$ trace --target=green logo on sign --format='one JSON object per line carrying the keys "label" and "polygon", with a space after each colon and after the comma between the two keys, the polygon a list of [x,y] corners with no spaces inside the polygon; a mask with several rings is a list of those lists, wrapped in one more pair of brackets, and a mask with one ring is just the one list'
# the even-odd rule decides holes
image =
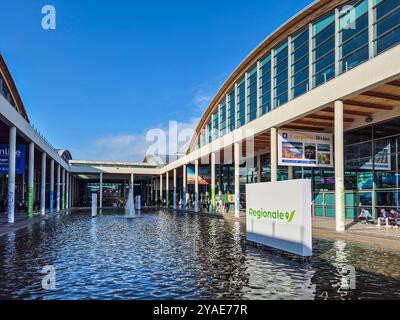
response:
{"label": "green logo on sign", "polygon": [[254,217],[258,219],[262,219],[262,218],[267,219],[282,220],[286,220],[289,224],[293,219],[295,215],[296,211],[297,210],[293,210],[291,213],[283,211],[278,210],[274,211],[266,210],[260,209],[262,210],[257,210],[250,208],[249,211],[249,215]]}

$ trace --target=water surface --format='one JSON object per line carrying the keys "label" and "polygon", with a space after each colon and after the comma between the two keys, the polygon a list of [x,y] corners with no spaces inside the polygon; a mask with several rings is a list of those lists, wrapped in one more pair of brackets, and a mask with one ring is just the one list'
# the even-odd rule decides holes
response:
{"label": "water surface", "polygon": [[[0,237],[0,299],[7,299],[374,299],[400,299],[400,255],[383,252],[379,250],[350,244],[343,241],[333,241],[314,239],[314,256],[307,262],[273,250],[262,250],[247,244],[245,240],[245,226],[239,223],[205,216],[161,211],[144,213],[139,219],[131,220],[122,219],[121,211],[109,210],[92,220],[89,211],[84,210],[67,215],[58,216]],[[42,288],[42,268],[47,265],[55,266],[56,274],[56,289],[46,290]],[[342,269],[346,266],[354,267],[356,271],[356,289],[348,289]]]}

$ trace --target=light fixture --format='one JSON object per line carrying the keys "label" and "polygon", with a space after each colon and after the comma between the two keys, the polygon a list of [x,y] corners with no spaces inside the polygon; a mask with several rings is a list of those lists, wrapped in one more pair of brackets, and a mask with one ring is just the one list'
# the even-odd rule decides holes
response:
{"label": "light fixture", "polygon": [[373,120],[372,116],[367,116],[365,120],[366,123],[371,123]]}

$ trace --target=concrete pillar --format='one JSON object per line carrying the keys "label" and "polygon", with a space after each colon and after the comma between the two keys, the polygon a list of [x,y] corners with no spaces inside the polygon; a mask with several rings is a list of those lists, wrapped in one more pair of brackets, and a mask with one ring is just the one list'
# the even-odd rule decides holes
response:
{"label": "concrete pillar", "polygon": [[235,142],[234,147],[234,183],[235,199],[234,197],[235,205],[235,217],[239,218],[240,214],[240,166],[239,168],[240,162],[240,144]]}
{"label": "concrete pillar", "polygon": [[211,184],[210,188],[211,196],[211,210],[212,212],[216,212],[216,205],[215,190],[216,178],[215,169],[216,155],[213,151],[213,153],[211,153]]}
{"label": "concrete pillar", "polygon": [[197,158],[195,161],[195,193],[194,206],[194,210],[195,212],[199,212],[199,175],[199,161]]}
{"label": "concrete pillar", "polygon": [[261,183],[261,168],[262,170],[261,165],[261,154],[259,153],[256,158],[257,160],[257,183]]}
{"label": "concrete pillar", "polygon": [[176,210],[177,206],[177,171],[175,168],[173,171],[173,209]]}
{"label": "concrete pillar", "polygon": [[161,206],[163,206],[163,176],[161,173],[160,178],[160,196]]}
{"label": "concrete pillar", "polygon": [[271,128],[271,146],[270,155],[271,159],[270,163],[271,169],[270,167],[271,177],[271,182],[276,182],[277,180],[277,129],[275,128]]}
{"label": "concrete pillar", "polygon": [[103,207],[103,174],[101,171],[99,178],[99,209],[102,209]]}
{"label": "concrete pillar", "polygon": [[59,212],[61,208],[60,205],[60,201],[61,197],[60,192],[61,194],[61,167],[59,163],[57,166],[57,187],[56,204],[56,211]]}
{"label": "concrete pillar", "polygon": [[50,186],[49,190],[50,194],[49,193],[50,198],[49,209],[50,214],[53,214],[54,212],[54,161],[55,160],[51,159],[50,164]]}
{"label": "concrete pillar", "polygon": [[66,172],[66,209],[69,209],[69,199],[70,183],[70,176],[69,172]]}
{"label": "concrete pillar", "polygon": [[9,132],[9,138],[8,161],[8,166],[9,164],[8,173],[8,186],[7,205],[8,223],[13,224],[15,221],[15,188],[16,166],[16,127],[10,127]]}
{"label": "concrete pillar", "polygon": [[41,187],[40,206],[40,213],[41,215],[45,215],[46,194],[46,153],[44,152],[42,152],[41,163]]}
{"label": "concrete pillar", "polygon": [[182,193],[182,209],[186,210],[186,197],[187,179],[187,168],[186,164],[184,165],[183,166],[183,176]]}
{"label": "concrete pillar", "polygon": [[336,224],[336,231],[341,232],[345,232],[345,199],[344,176],[344,136],[343,132],[344,114],[344,105],[342,101],[336,101],[334,109],[335,119],[334,129],[335,143],[334,151],[335,155],[335,202]]}
{"label": "concrete pillar", "polygon": [[288,166],[288,180],[292,180],[294,179],[294,175],[293,168],[294,170],[293,166]]}
{"label": "concrete pillar", "polygon": [[28,218],[32,219],[33,217],[34,203],[34,193],[35,195],[34,188],[34,150],[35,152],[34,143],[30,141],[29,148],[29,159],[28,168],[29,166],[28,173]]}
{"label": "concrete pillar", "polygon": [[157,177],[155,177],[154,186],[155,198],[156,206],[158,206],[158,199],[157,184]]}
{"label": "concrete pillar", "polygon": [[169,208],[169,172],[166,172],[166,206],[168,210]]}
{"label": "concrete pillar", "polygon": [[64,168],[62,170],[62,193],[61,197],[62,210],[65,210],[65,192],[66,176],[66,172]]}

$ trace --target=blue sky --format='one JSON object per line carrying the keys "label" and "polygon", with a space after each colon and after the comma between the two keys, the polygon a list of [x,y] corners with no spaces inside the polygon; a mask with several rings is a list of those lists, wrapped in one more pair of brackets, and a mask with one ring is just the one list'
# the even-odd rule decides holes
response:
{"label": "blue sky", "polygon": [[[174,1],[82,0],[15,0],[2,3],[2,16],[0,20],[0,51],[5,59],[17,85],[31,121],[56,146],[70,149],[75,159],[142,161],[145,151],[145,133],[152,128],[168,128],[168,121],[177,121],[182,129],[194,127],[205,108],[223,83],[239,64],[263,39],[297,12],[312,2],[311,0],[284,0],[280,1],[260,0],[241,1],[231,0]],[[46,31],[41,28],[42,7],[49,4],[57,9],[57,30]]]}

